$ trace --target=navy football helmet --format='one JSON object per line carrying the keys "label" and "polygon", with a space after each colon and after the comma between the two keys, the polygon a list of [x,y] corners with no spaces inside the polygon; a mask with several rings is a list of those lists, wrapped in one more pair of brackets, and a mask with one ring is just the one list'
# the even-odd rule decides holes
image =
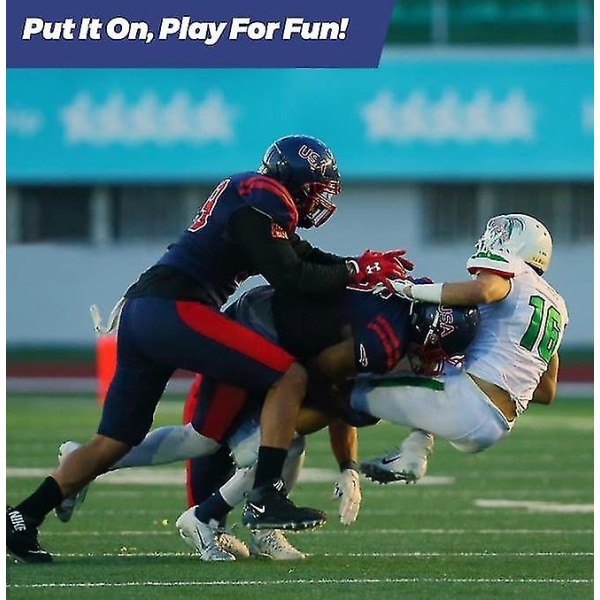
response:
{"label": "navy football helmet", "polygon": [[476,306],[464,307],[449,307],[433,304],[416,302],[411,305],[411,340],[408,353],[410,362],[414,372],[421,375],[433,376],[441,374],[445,362],[456,365],[460,363],[464,357],[465,351],[476,335],[480,321],[479,312]]}
{"label": "navy football helmet", "polygon": [[294,135],[279,138],[266,150],[258,172],[276,180],[286,187],[294,199],[299,213],[299,226],[305,228],[318,227],[327,221],[337,208],[331,198],[341,192],[340,177],[336,161],[330,149],[321,141],[313,137],[302,135]]}

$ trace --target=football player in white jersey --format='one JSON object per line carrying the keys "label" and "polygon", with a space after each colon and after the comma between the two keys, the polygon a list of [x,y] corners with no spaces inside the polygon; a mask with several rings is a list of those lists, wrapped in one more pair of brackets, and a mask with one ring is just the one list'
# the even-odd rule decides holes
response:
{"label": "football player in white jersey", "polygon": [[[479,452],[497,443],[509,434],[517,417],[524,412],[530,402],[550,404],[555,396],[559,361],[557,352],[569,319],[565,301],[542,277],[549,265],[552,251],[551,236],[544,225],[526,214],[508,214],[491,218],[476,245],[476,253],[466,261],[472,280],[455,283],[416,284],[409,281],[389,281],[388,289],[398,296],[415,301],[452,306],[477,305],[480,313],[480,327],[465,356],[461,368],[446,367],[446,374],[428,372],[432,377],[395,377],[393,386],[389,381],[367,381],[355,387],[351,399],[352,408],[395,423],[409,426],[414,429],[396,452],[361,463],[361,469],[369,478],[382,483],[397,481],[414,482],[425,474],[435,435],[441,436],[462,452]],[[440,325],[430,336],[444,335],[444,324]]]}

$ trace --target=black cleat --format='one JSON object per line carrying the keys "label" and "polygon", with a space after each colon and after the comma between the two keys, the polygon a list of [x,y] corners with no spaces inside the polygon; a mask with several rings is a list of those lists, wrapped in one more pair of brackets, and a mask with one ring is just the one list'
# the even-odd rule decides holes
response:
{"label": "black cleat", "polygon": [[6,532],[7,542],[6,544],[8,552],[18,559],[25,562],[32,563],[50,563],[53,559],[49,553],[40,547],[37,537],[38,535],[38,530],[31,520],[26,517],[19,511],[7,506]]}
{"label": "black cleat", "polygon": [[306,507],[296,507],[293,502],[288,499],[286,490],[283,481],[278,479],[253,490],[247,494],[247,498],[242,512],[242,521],[245,526],[255,530],[266,529],[299,530],[320,527],[326,522],[327,517],[326,513],[320,510]]}

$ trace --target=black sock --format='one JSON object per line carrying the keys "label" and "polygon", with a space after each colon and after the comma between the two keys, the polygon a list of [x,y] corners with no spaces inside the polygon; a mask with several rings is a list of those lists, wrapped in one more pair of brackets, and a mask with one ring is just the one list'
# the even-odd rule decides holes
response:
{"label": "black sock", "polygon": [[48,513],[62,502],[64,498],[61,490],[55,479],[49,476],[43,482],[36,491],[14,508],[25,516],[35,521],[37,525],[41,524]]}
{"label": "black sock", "polygon": [[223,498],[220,492],[215,492],[195,509],[195,515],[201,522],[208,523],[212,520],[222,522],[227,514],[233,509]]}
{"label": "black sock", "polygon": [[256,466],[256,471],[254,484],[254,488],[258,487],[272,480],[281,478],[284,463],[287,457],[288,451],[284,449],[264,446],[260,446],[258,452],[258,458]]}

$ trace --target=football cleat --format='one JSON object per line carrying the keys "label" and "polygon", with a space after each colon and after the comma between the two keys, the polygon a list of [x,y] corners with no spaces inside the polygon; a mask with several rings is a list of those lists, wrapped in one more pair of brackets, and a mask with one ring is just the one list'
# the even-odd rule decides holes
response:
{"label": "football cleat", "polygon": [[326,522],[327,516],[322,510],[305,507],[296,507],[292,501],[287,498],[285,486],[282,480],[278,479],[254,489],[248,493],[242,514],[242,523],[253,530],[270,529],[299,530],[320,527]]}
{"label": "football cleat", "polygon": [[415,483],[424,476],[427,470],[429,456],[433,450],[434,436],[421,430],[413,430],[398,449],[384,456],[361,463],[360,467],[361,471],[366,477],[375,482],[385,484],[398,481],[409,483]]}
{"label": "football cleat", "polygon": [[19,511],[7,506],[6,531],[6,544],[8,552],[16,558],[22,561],[30,563],[50,563],[53,559],[51,555],[39,545],[38,538],[38,530],[36,525]]}
{"label": "football cleat", "polygon": [[202,561],[211,562],[215,562],[236,561],[235,556],[231,553],[222,549],[218,546],[215,534],[215,530],[208,524],[203,522],[195,517],[195,505],[180,515],[176,522],[176,526],[182,539],[192,548],[197,551]]}
{"label": "football cleat", "polygon": [[294,547],[287,539],[282,531],[277,529],[271,530],[261,530],[253,531],[249,544],[250,554],[255,557],[282,561],[289,560],[302,560],[306,559],[306,555]]}
{"label": "football cleat", "polygon": [[[70,521],[75,510],[84,502],[89,488],[89,483],[76,493],[75,494],[64,499],[59,506],[56,507],[54,511],[57,517],[61,522],[65,523]],[[73,441],[66,441],[59,448],[58,456],[59,466],[64,461],[66,457],[83,445]]]}
{"label": "football cleat", "polygon": [[214,531],[216,544],[219,549],[232,555],[238,560],[241,559],[245,559],[250,557],[250,552],[248,546],[231,532],[221,527],[213,525],[212,520],[210,524]]}

